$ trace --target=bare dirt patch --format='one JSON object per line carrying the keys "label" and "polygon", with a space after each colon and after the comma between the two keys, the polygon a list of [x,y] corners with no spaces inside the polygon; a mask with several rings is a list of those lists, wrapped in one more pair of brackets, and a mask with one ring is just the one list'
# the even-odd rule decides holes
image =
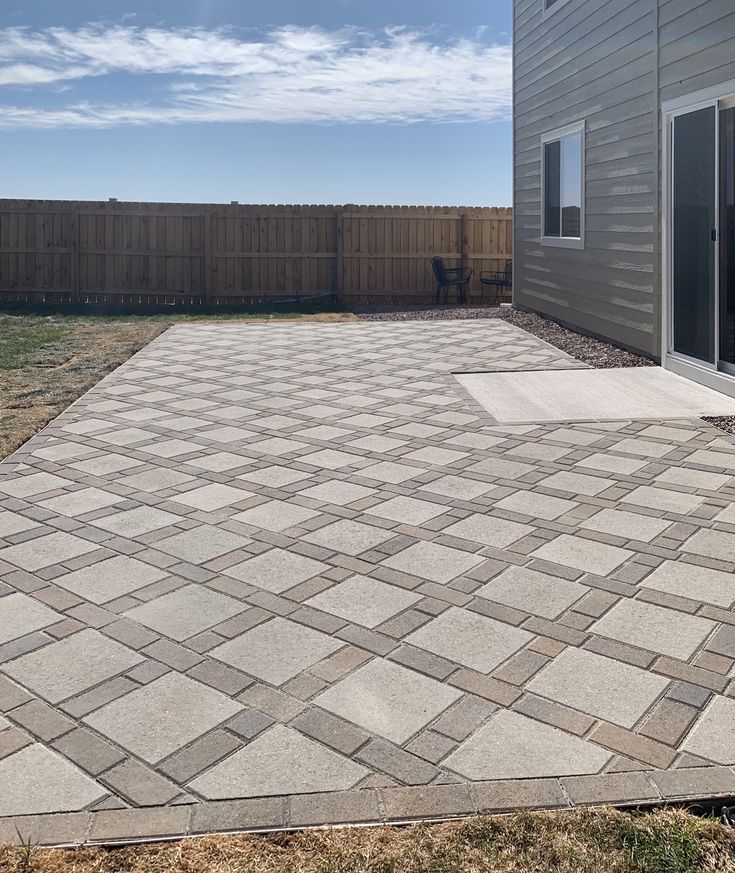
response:
{"label": "bare dirt patch", "polygon": [[174,842],[110,849],[41,850],[30,848],[0,848],[1,873],[553,873],[697,873],[701,871],[735,872],[735,833],[712,819],[701,819],[682,811],[668,810],[639,815],[601,809],[565,813],[526,813],[496,818],[476,818],[446,824],[399,827],[335,829],[268,836],[211,836]]}

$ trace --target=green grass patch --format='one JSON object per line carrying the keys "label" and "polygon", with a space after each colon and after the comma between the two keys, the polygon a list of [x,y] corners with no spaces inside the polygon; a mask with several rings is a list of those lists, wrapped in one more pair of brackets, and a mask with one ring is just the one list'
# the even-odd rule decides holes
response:
{"label": "green grass patch", "polygon": [[29,318],[0,316],[0,369],[5,370],[21,368],[29,356],[46,346],[61,340],[69,333],[69,329],[61,325],[49,322],[45,319],[34,320]]}

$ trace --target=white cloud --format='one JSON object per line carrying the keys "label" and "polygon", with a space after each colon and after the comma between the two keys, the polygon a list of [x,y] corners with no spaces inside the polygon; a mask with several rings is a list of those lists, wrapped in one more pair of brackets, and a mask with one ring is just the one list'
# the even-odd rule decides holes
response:
{"label": "white cloud", "polygon": [[[232,30],[174,29],[89,25],[75,30],[56,28],[39,31],[17,28],[0,29],[0,128],[110,127],[125,124],[206,122],[409,123],[420,121],[490,121],[508,117],[511,103],[511,50],[508,44],[487,44],[481,28],[466,38],[443,43],[430,33],[398,27],[375,33],[351,29],[330,31],[319,28],[285,27],[246,38]],[[126,97],[116,102],[99,102],[84,90],[100,79]],[[58,107],[58,86],[73,83],[77,101]],[[27,98],[21,105],[3,103],[2,93],[10,87],[22,89]],[[50,103],[43,98],[53,92],[56,98]]]}

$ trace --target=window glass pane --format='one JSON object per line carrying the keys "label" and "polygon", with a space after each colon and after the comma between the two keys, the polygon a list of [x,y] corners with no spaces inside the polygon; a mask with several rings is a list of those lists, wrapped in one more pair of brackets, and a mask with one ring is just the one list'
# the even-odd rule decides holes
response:
{"label": "window glass pane", "polygon": [[557,1],[558,0],[545,0],[545,8],[548,9],[552,7]]}
{"label": "window glass pane", "polygon": [[561,206],[562,224],[561,233],[562,237],[581,238],[582,182],[582,138],[580,133],[565,137],[562,141],[562,171],[563,189],[561,193]]}
{"label": "window glass pane", "polygon": [[544,236],[560,237],[561,227],[560,214],[561,162],[561,141],[547,142],[544,147]]}

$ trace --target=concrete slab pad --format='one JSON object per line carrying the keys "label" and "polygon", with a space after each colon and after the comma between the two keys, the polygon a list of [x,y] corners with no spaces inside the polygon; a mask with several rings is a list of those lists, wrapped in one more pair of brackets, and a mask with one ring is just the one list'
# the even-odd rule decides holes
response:
{"label": "concrete slab pad", "polygon": [[456,375],[457,380],[497,421],[503,423],[643,419],[678,419],[695,416],[735,415],[735,398],[731,398],[657,367],[595,370],[578,369],[505,373],[481,373]]}

